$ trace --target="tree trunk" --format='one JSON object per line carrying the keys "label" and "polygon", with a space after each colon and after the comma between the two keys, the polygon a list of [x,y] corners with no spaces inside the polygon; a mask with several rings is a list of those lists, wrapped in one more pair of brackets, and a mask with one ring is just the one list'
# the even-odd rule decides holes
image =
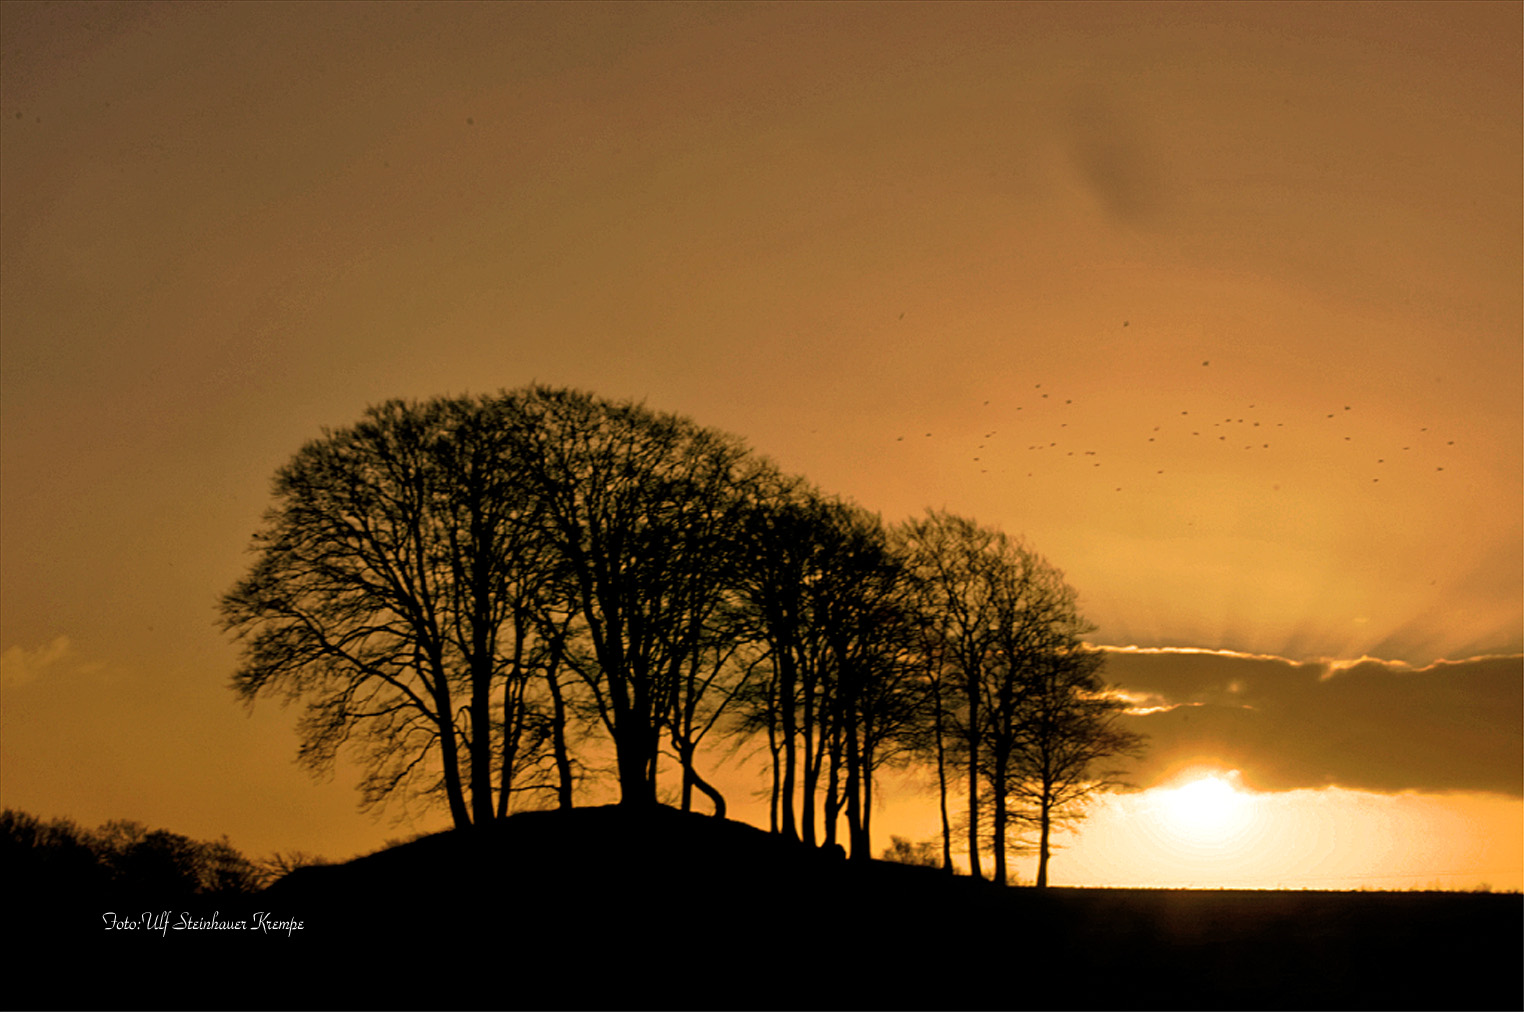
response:
{"label": "tree trunk", "polygon": [[[767,725],[768,748],[771,759],[770,769],[771,775],[771,785],[769,811],[770,832],[777,834],[781,832],[780,821],[780,793],[781,789],[780,770],[780,749],[776,724],[773,716],[769,715]],[[797,840],[797,831],[792,837]]]}
{"label": "tree trunk", "polygon": [[871,823],[873,807],[873,759],[871,751],[865,750],[861,786],[863,800],[861,815],[861,846],[866,860],[872,858],[871,833]]}
{"label": "tree trunk", "polygon": [[943,870],[949,874],[954,872],[951,839],[951,827],[948,808],[948,789],[942,719],[943,715],[940,688],[940,676],[934,683],[934,704],[936,708],[934,721],[937,770],[939,793],[939,809],[941,824],[943,851]]}
{"label": "tree trunk", "polygon": [[467,806],[460,775],[458,750],[453,721],[445,721],[440,740],[446,794],[449,808],[455,828],[460,829],[469,828],[472,824],[470,812]]}
{"label": "tree trunk", "polygon": [[1048,874],[1047,875],[1050,849],[1051,802],[1049,793],[1045,785],[1042,796],[1040,811],[1040,831],[1039,860],[1036,884],[1037,888],[1047,888]]}
{"label": "tree trunk", "polygon": [[854,861],[863,861],[872,856],[862,851],[862,814],[860,790],[861,777],[859,744],[857,738],[857,721],[855,712],[848,712],[845,730],[845,762],[847,775],[845,788],[850,859]]}
{"label": "tree trunk", "polygon": [[528,614],[524,609],[515,611],[514,624],[513,652],[503,690],[503,741],[500,759],[500,779],[496,809],[496,819],[506,818],[510,806],[517,754],[525,719],[524,684],[521,675]]}
{"label": "tree trunk", "polygon": [[808,681],[802,687],[803,703],[802,738],[804,766],[804,780],[800,804],[800,839],[812,848],[815,844],[815,794],[819,785],[819,778],[824,749],[823,737],[817,747],[812,688]]}
{"label": "tree trunk", "polygon": [[784,752],[784,765],[782,781],[782,831],[787,837],[797,840],[800,836],[793,809],[796,777],[796,750],[795,745],[797,733],[794,705],[795,667],[790,651],[785,647],[779,655],[779,684],[775,703],[780,717]]}
{"label": "tree trunk", "polygon": [[979,789],[978,764],[979,742],[979,692],[977,683],[971,676],[968,688],[969,708],[968,747],[969,753],[967,758],[968,766],[969,821],[968,826],[970,871],[973,878],[982,878],[980,858],[979,823]]}
{"label": "tree trunk", "polygon": [[685,812],[692,810],[692,792],[695,787],[707,797],[714,804],[716,817],[725,818],[726,803],[720,792],[700,776],[695,767],[694,760],[697,745],[678,737],[675,732],[672,736],[672,744],[678,755],[683,774],[682,787],[681,810]]}
{"label": "tree trunk", "polygon": [[632,806],[652,806],[656,804],[655,780],[652,769],[652,757],[646,743],[648,736],[644,727],[634,726],[636,722],[632,715],[625,726],[621,727],[619,737],[615,740],[616,764],[620,788],[620,804]]}
{"label": "tree trunk", "polygon": [[722,794],[697,773],[690,761],[685,771],[685,782],[689,782],[708,798],[714,806],[714,817],[718,819],[726,819],[727,805]]}
{"label": "tree trunk", "polygon": [[994,880],[997,885],[1003,886],[1007,884],[1006,840],[1005,836],[1007,828],[1007,805],[1005,795],[1006,777],[1003,765],[997,760],[993,775],[993,838],[994,862]]}
{"label": "tree trunk", "polygon": [[659,749],[653,746],[646,754],[645,774],[651,797],[651,803],[657,803],[657,786],[659,771]]}
{"label": "tree trunk", "polygon": [[488,826],[494,819],[491,735],[491,702],[488,690],[489,678],[474,678],[470,713],[471,733],[469,754],[471,803],[474,824]]}
{"label": "tree trunk", "polygon": [[840,797],[841,778],[840,774],[841,760],[841,752],[839,731],[833,731],[830,737],[829,773],[824,804],[824,842],[827,847],[836,846],[837,821],[842,807]]}
{"label": "tree trunk", "polygon": [[506,818],[511,800],[517,752],[524,724],[525,710],[522,694],[515,699],[510,687],[515,683],[511,678],[504,690],[504,730],[496,813],[496,819]]}
{"label": "tree trunk", "polygon": [[[472,616],[471,655],[469,662],[471,679],[469,760],[470,764],[470,784],[473,820],[479,826],[488,826],[495,818],[493,787],[491,732],[492,694],[495,646],[488,630],[490,623],[487,617],[479,611]],[[480,606],[490,595],[489,588],[478,580],[479,585],[474,589],[473,598]]]}
{"label": "tree trunk", "polygon": [[648,716],[649,708],[638,675],[604,669],[613,720],[604,720],[613,740],[620,793],[619,804],[639,807],[656,805],[654,766],[657,740]]}
{"label": "tree trunk", "polygon": [[[470,812],[465,797],[460,773],[459,750],[452,703],[443,670],[442,658],[436,653],[426,659],[432,674],[431,694],[435,709],[435,721],[439,731],[442,770],[447,801],[455,829],[465,829],[472,825]],[[422,668],[424,658],[420,650],[415,656],[415,662]]]}
{"label": "tree trunk", "polygon": [[565,704],[557,676],[561,655],[561,642],[558,636],[554,645],[550,664],[547,670],[547,681],[552,700],[553,710],[552,738],[554,759],[558,775],[557,793],[558,807],[564,810],[573,808],[573,775],[566,738],[567,717]]}

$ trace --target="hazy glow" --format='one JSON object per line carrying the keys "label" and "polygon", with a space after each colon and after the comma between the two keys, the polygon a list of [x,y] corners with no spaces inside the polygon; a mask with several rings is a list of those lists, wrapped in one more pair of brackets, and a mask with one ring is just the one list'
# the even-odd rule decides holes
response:
{"label": "hazy glow", "polygon": [[[1524,800],[1488,794],[1382,794],[1333,788],[1269,793],[1244,791],[1217,777],[1188,785],[1113,796],[1096,805],[1080,834],[1067,838],[1050,871],[1056,883],[1073,885],[1235,888],[1356,889],[1472,889],[1519,890],[1524,887]],[[1216,800],[1209,816],[1194,801]]]}

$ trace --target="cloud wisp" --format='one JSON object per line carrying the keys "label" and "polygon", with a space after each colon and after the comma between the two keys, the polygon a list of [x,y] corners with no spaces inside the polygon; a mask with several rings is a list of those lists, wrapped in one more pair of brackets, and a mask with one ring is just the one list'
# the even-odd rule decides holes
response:
{"label": "cloud wisp", "polygon": [[58,635],[50,641],[36,648],[12,646],[0,653],[0,686],[11,689],[36,682],[71,656],[73,652],[69,638],[65,635]]}

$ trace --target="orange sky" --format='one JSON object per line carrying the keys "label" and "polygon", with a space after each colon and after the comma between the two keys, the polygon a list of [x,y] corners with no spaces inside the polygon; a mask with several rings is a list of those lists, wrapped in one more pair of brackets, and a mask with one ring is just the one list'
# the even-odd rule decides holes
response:
{"label": "orange sky", "polygon": [[[1067,574],[1112,658],[1108,673],[1154,711],[1135,720],[1156,742],[1141,788],[1206,749],[1282,805],[1374,792],[1420,823],[1453,801],[1478,840],[1519,834],[1524,616],[1524,300],[1521,296],[1521,9],[1519,5],[52,5],[0,4],[0,789],[5,804],[92,823],[124,816],[261,851],[301,847],[342,857],[399,831],[357,815],[348,781],[313,787],[292,764],[294,715],[267,706],[246,717],[227,688],[236,653],[215,628],[215,601],[239,575],[275,469],[320,428],[353,422],[371,401],[551,383],[634,397],[744,436],[764,454],[893,520],[935,505],[1020,533]],[[1509,843],[1511,884],[1524,877],[1524,852]]]}

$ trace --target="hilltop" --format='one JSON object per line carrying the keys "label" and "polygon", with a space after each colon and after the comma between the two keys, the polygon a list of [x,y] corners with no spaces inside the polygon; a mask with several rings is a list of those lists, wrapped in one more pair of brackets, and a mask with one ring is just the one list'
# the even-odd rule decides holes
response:
{"label": "hilltop", "polygon": [[35,996],[37,1005],[224,1007],[763,1008],[1520,1007],[1524,900],[1517,895],[1468,894],[1005,889],[931,870],[876,861],[851,862],[739,823],[663,808],[641,811],[611,806],[517,815],[491,830],[437,834],[338,865],[300,868],[235,910],[203,911],[224,923],[267,911],[275,921],[301,921],[300,931],[207,929],[158,932],[81,932],[91,972]]}

